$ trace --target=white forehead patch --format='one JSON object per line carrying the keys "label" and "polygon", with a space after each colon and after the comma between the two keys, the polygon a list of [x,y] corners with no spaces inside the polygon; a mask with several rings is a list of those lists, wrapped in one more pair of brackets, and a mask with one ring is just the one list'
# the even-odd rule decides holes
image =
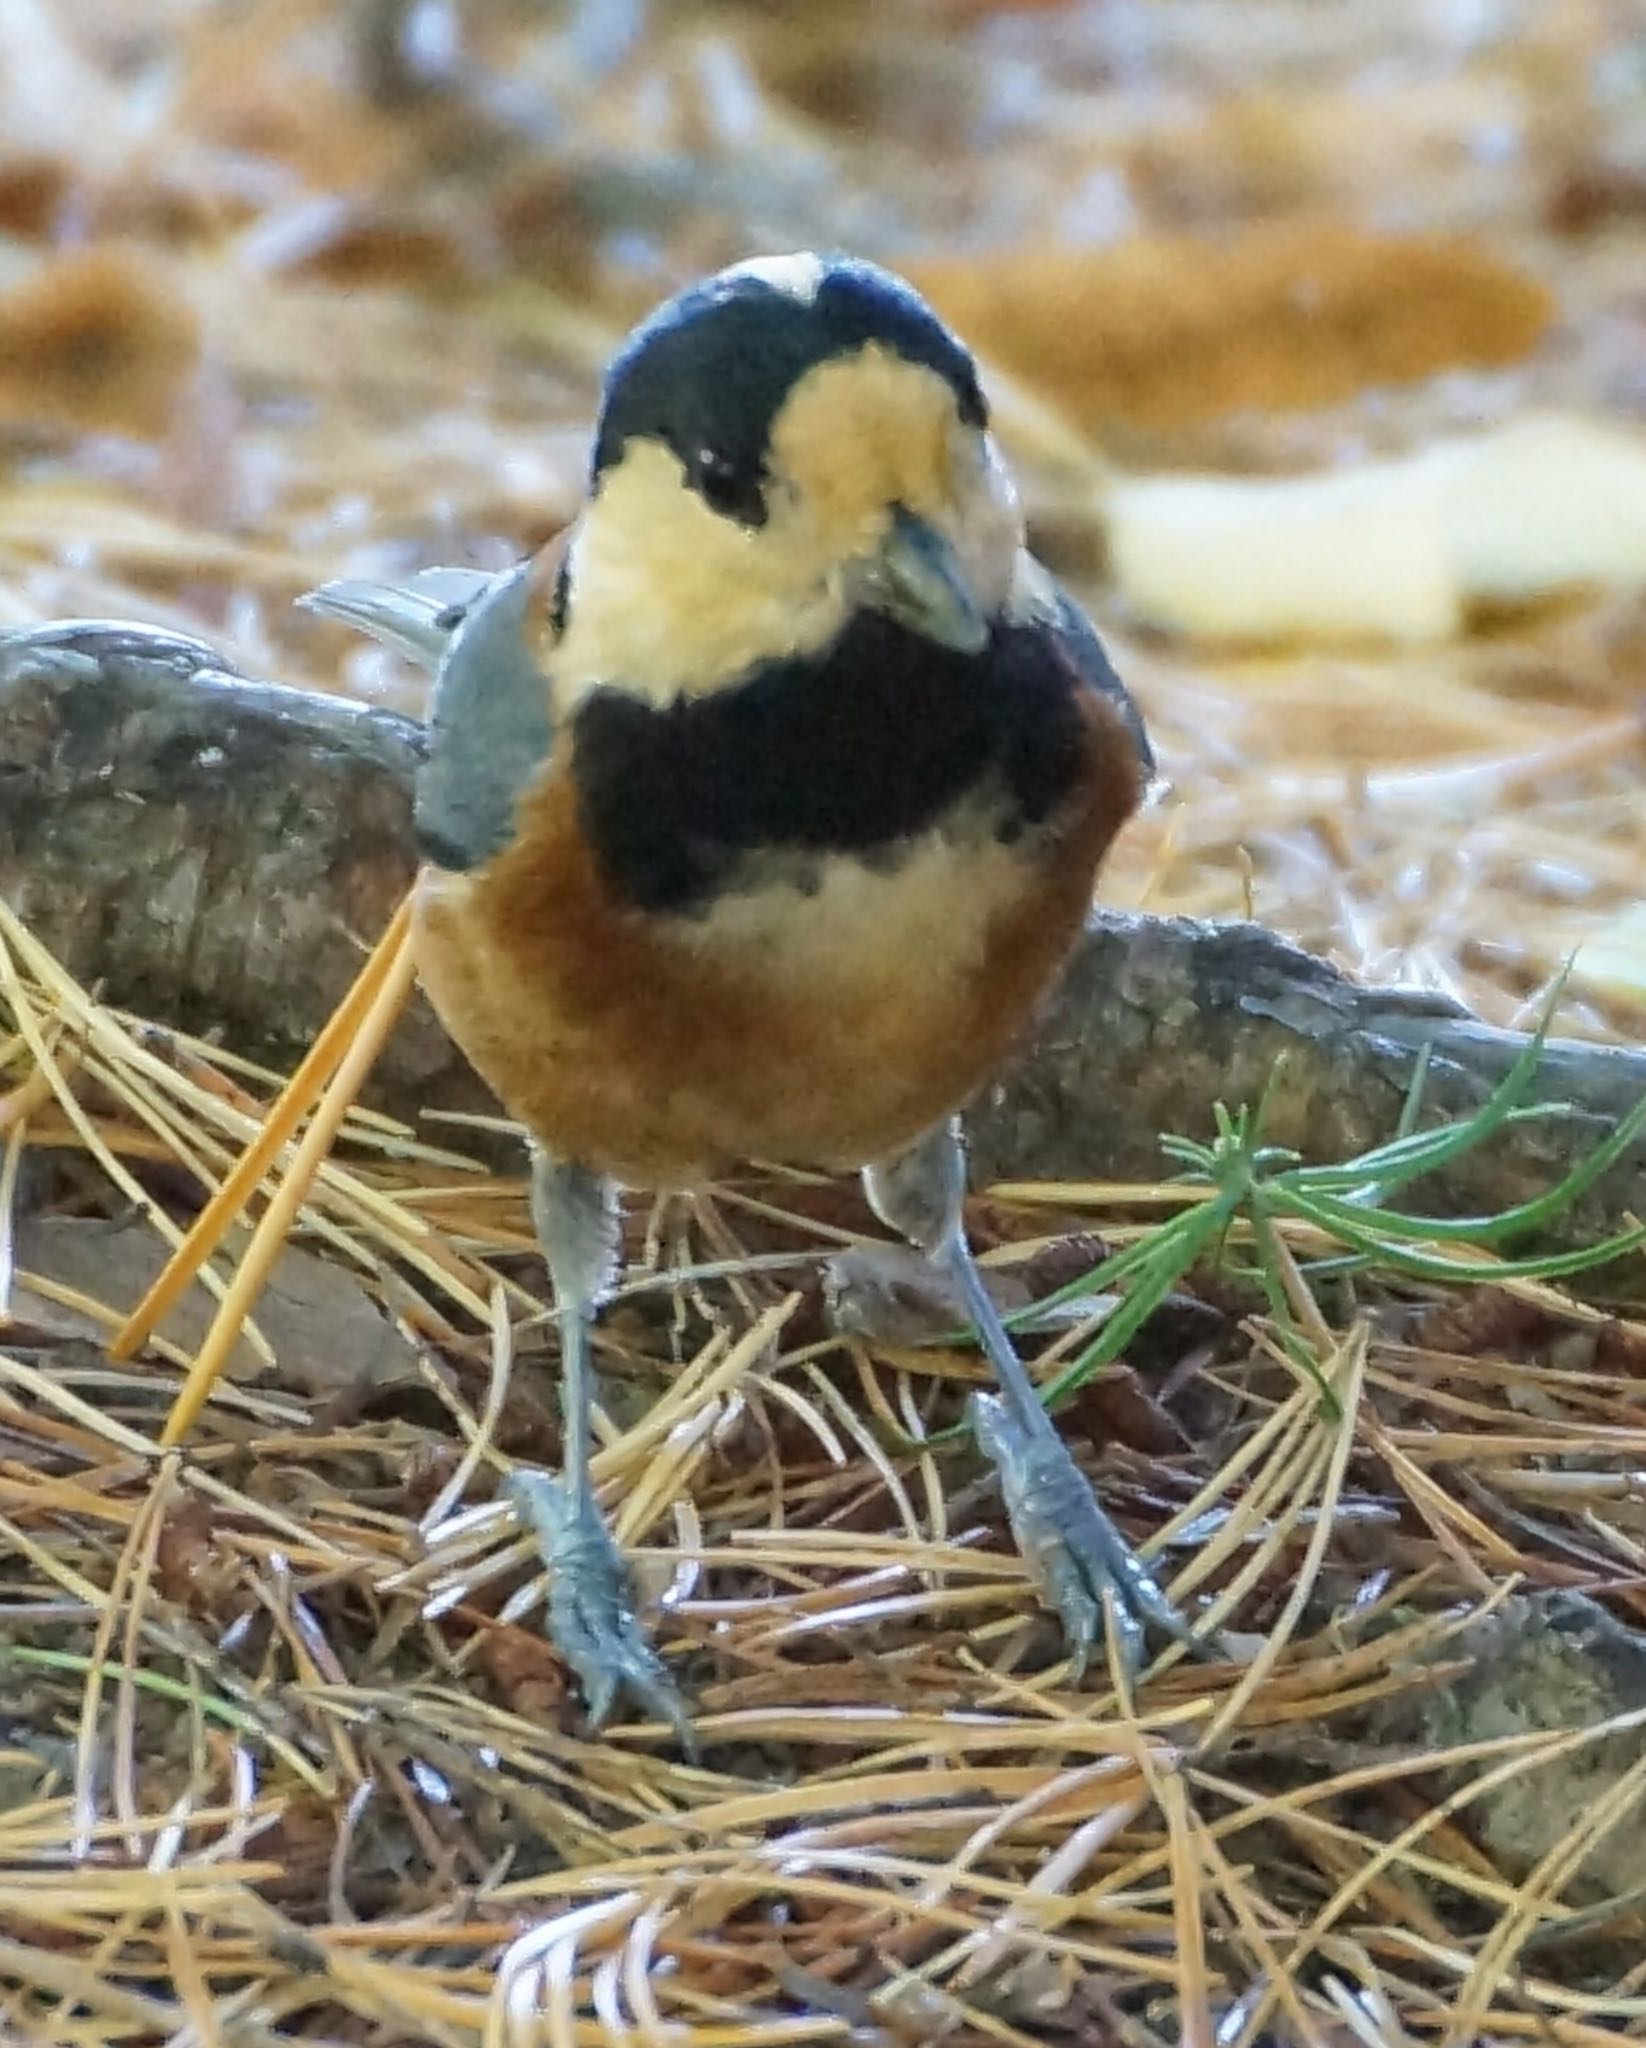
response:
{"label": "white forehead patch", "polygon": [[750,258],[728,267],[721,275],[729,279],[743,277],[755,278],[807,305],[814,302],[824,277],[826,265],[815,252],[803,251],[780,256]]}

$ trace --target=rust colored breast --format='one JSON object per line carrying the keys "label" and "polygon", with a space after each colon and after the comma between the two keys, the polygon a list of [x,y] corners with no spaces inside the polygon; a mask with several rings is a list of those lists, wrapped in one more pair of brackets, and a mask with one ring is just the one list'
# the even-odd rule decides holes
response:
{"label": "rust colored breast", "polygon": [[523,802],[517,843],[487,868],[467,877],[426,870],[418,886],[415,931],[423,982],[447,1027],[503,1102],[549,1149],[638,1187],[687,1186],[751,1158],[840,1170],[895,1153],[964,1104],[996,1070],[1043,997],[1077,935],[1105,849],[1138,802],[1141,776],[1134,744],[1112,705],[1093,692],[1082,696],[1085,772],[1055,820],[1011,846],[958,816],[918,839],[897,867],[879,872],[851,855],[828,858],[809,893],[784,880],[727,892],[696,917],[654,915],[615,898],[581,835],[575,787],[563,759]]}

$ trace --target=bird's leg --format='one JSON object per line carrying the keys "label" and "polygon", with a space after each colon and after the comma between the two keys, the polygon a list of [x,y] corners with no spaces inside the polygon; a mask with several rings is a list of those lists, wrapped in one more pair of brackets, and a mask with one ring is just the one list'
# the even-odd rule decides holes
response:
{"label": "bird's leg", "polygon": [[1146,1624],[1192,1646],[1197,1640],[1102,1509],[1038,1396],[973,1258],[964,1234],[965,1153],[957,1122],[934,1132],[900,1159],[864,1170],[865,1191],[878,1216],[928,1255],[958,1288],[998,1384],[999,1393],[978,1393],[972,1403],[977,1435],[998,1473],[1013,1532],[1060,1615],[1078,1676],[1101,1629],[1104,1592],[1112,1592],[1118,1650],[1129,1669],[1140,1663]]}
{"label": "bird's leg", "polygon": [[603,1721],[620,1689],[626,1689],[650,1711],[669,1722],[689,1748],[691,1739],[680,1696],[636,1617],[631,1577],[595,1499],[590,1463],[592,1451],[590,1335],[594,1314],[614,1279],[618,1252],[617,1195],[611,1184],[583,1168],[565,1164],[534,1148],[531,1189],[532,1215],[553,1283],[562,1357],[564,1471],[558,1481],[540,1472],[516,1471],[510,1489],[517,1506],[535,1527],[550,1562],[549,1631],[553,1642],[581,1679],[593,1724]]}

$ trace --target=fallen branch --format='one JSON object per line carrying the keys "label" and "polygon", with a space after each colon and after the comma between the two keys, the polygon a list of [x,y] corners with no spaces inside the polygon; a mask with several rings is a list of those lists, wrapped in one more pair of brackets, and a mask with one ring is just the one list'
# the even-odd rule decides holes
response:
{"label": "fallen branch", "polygon": [[[100,984],[105,999],[165,1025],[218,1036],[235,1051],[287,1069],[321,1029],[395,911],[412,877],[411,783],[422,739],[415,722],[348,702],[240,678],[205,644],[151,629],[75,622],[0,636],[0,893],[77,978]],[[481,1107],[486,1098],[422,1001],[410,1007],[377,1078],[376,1099],[412,1112],[420,1105]]]}
{"label": "fallen branch", "polygon": [[[1350,1158],[1393,1135],[1422,1054],[1424,1122],[1465,1116],[1475,1111],[1528,1045],[1525,1035],[1486,1026],[1447,997],[1362,984],[1258,925],[1097,915],[1033,1046],[971,1119],[975,1171],[991,1179],[1152,1178],[1162,1173],[1158,1132],[1208,1133],[1215,1106],[1266,1103],[1263,1136],[1322,1164]],[[1549,1040],[1527,1100],[1570,1104],[1570,1114],[1517,1122],[1413,1191],[1411,1201],[1451,1215],[1495,1211],[1534,1196],[1589,1154],[1646,1092],[1646,1053],[1574,1040]],[[1646,1210],[1646,1146],[1638,1146],[1558,1218],[1558,1243],[1594,1242]]]}
{"label": "fallen branch", "polygon": [[[217,1032],[235,1049],[289,1068],[326,1021],[402,897],[414,868],[409,799],[420,729],[402,717],[235,676],[208,646],[146,628],[74,623],[0,635],[0,893],[76,975],[99,982],[107,1000],[184,1029]],[[1437,996],[1361,985],[1261,927],[1097,914],[1032,1047],[971,1118],[977,1174],[993,1180],[1160,1176],[1160,1132],[1206,1133],[1215,1103],[1267,1102],[1266,1135],[1316,1160],[1349,1157],[1392,1133],[1421,1051],[1430,1053],[1423,1098],[1429,1117],[1474,1110],[1526,1044]],[[1574,1115],[1518,1123],[1427,1188],[1429,1200],[1452,1211],[1499,1209],[1540,1190],[1591,1148],[1646,1089],[1646,1054],[1571,1041],[1550,1042],[1533,1092],[1574,1105]],[[412,1004],[381,1061],[370,1098],[409,1117],[426,1107],[485,1106],[484,1092],[421,1001]],[[1560,1220],[1563,1239],[1597,1237],[1646,1207],[1646,1147],[1627,1158]]]}

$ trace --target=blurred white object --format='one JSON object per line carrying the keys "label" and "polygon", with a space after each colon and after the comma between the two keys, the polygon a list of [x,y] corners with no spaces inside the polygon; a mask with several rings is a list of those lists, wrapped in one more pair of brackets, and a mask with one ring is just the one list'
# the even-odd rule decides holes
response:
{"label": "blurred white object", "polygon": [[1629,906],[1600,925],[1579,944],[1572,961],[1572,978],[1597,992],[1636,1004],[1646,1004],[1646,903]]}
{"label": "blurred white object", "polygon": [[1583,588],[1614,589],[1646,585],[1646,442],[1619,427],[1569,416],[1529,416],[1476,438],[1440,442],[1416,455],[1316,476],[1251,479],[1187,476],[1116,480],[1107,499],[1108,540],[1114,580],[1140,619],[1168,631],[1217,640],[1377,639],[1411,642],[1448,638],[1463,629],[1470,607],[1483,602],[1528,602]]}

